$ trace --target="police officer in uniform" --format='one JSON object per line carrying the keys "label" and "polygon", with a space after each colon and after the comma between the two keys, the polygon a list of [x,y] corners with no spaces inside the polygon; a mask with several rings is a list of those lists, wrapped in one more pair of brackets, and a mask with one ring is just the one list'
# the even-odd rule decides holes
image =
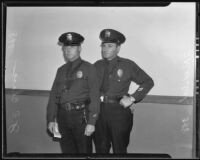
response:
{"label": "police officer in uniform", "polygon": [[95,130],[95,125],[98,115],[99,110],[100,98],[99,88],[96,70],[94,66],[80,57],[81,48],[81,44],[84,40],[83,36],[77,33],[73,32],[68,32],[63,34],[59,37],[59,41],[62,45],[63,53],[68,62],[60,67],[57,71],[55,79],[52,87],[48,104],[47,109],[47,118],[48,128],[51,133],[56,133],[56,125],[58,125],[58,130],[61,135],[60,143],[61,147],[63,153],[92,153],[92,144],[91,135]]}
{"label": "police officer in uniform", "polygon": [[[121,44],[125,42],[125,36],[121,33],[115,30],[111,29],[105,29],[100,32],[101,45],[102,59],[97,61],[95,64],[97,71],[100,85],[101,99],[99,119],[97,120],[95,133],[94,138],[95,148],[97,153],[109,153],[112,144],[113,153],[127,153],[127,147],[129,143],[130,131],[131,133],[133,122],[133,111],[135,104],[141,101],[146,95],[154,85],[152,78],[143,71],[134,61],[127,59],[119,57],[118,54],[120,50]],[[132,81],[139,85],[138,89],[133,93],[129,95],[128,92],[131,81]]]}

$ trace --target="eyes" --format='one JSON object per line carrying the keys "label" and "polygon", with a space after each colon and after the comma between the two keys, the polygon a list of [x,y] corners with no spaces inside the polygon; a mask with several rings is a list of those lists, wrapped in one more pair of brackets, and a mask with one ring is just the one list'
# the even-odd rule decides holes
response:
{"label": "eyes", "polygon": [[105,44],[101,44],[101,47],[104,48],[111,48],[116,47],[116,44],[111,44],[107,43]]}
{"label": "eyes", "polygon": [[77,50],[79,48],[76,46],[65,46],[64,48],[63,46],[63,51],[72,50]]}

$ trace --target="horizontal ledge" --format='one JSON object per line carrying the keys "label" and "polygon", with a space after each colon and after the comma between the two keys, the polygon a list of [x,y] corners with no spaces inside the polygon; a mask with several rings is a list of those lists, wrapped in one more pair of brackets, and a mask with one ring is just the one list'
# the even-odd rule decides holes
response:
{"label": "horizontal ledge", "polygon": [[[174,96],[156,95],[148,95],[139,103],[153,103],[168,104],[172,104],[189,105],[193,105],[193,97],[183,96]],[[36,96],[43,96],[48,97],[50,93],[50,91],[48,90],[38,90],[20,89],[6,89],[5,92],[8,95],[19,95]]]}
{"label": "horizontal ledge", "polygon": [[97,157],[104,158],[137,158],[170,158],[172,157],[168,154],[162,153],[137,153],[119,154],[99,154],[95,153],[91,154],[72,154],[54,153],[37,153],[31,154],[33,153],[27,153],[11,152],[12,153],[5,154],[6,159],[7,158],[12,157],[35,157],[40,158],[38,157],[59,158],[71,158],[76,158],[83,157],[84,159],[88,159],[88,157],[93,158],[99,158]]}

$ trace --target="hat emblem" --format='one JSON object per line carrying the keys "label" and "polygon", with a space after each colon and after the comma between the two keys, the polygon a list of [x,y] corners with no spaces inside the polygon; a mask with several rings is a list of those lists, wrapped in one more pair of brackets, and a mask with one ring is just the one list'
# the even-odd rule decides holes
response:
{"label": "hat emblem", "polygon": [[77,78],[82,78],[83,74],[83,72],[82,71],[78,71],[76,74]]}
{"label": "hat emblem", "polygon": [[67,34],[67,40],[70,41],[72,40],[72,36],[69,32],[69,34]]}
{"label": "hat emblem", "polygon": [[110,33],[111,35],[110,31],[106,30],[105,33],[105,37],[110,37]]}
{"label": "hat emblem", "polygon": [[117,72],[118,77],[122,77],[123,73],[123,70],[122,69],[118,69]]}

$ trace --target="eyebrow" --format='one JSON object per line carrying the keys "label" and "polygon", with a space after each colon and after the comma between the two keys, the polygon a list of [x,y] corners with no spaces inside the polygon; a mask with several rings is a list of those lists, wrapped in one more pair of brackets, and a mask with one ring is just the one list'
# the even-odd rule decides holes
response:
{"label": "eyebrow", "polygon": [[[113,46],[115,44],[107,44],[109,46]],[[106,46],[106,44],[102,44],[100,45],[102,46]]]}

